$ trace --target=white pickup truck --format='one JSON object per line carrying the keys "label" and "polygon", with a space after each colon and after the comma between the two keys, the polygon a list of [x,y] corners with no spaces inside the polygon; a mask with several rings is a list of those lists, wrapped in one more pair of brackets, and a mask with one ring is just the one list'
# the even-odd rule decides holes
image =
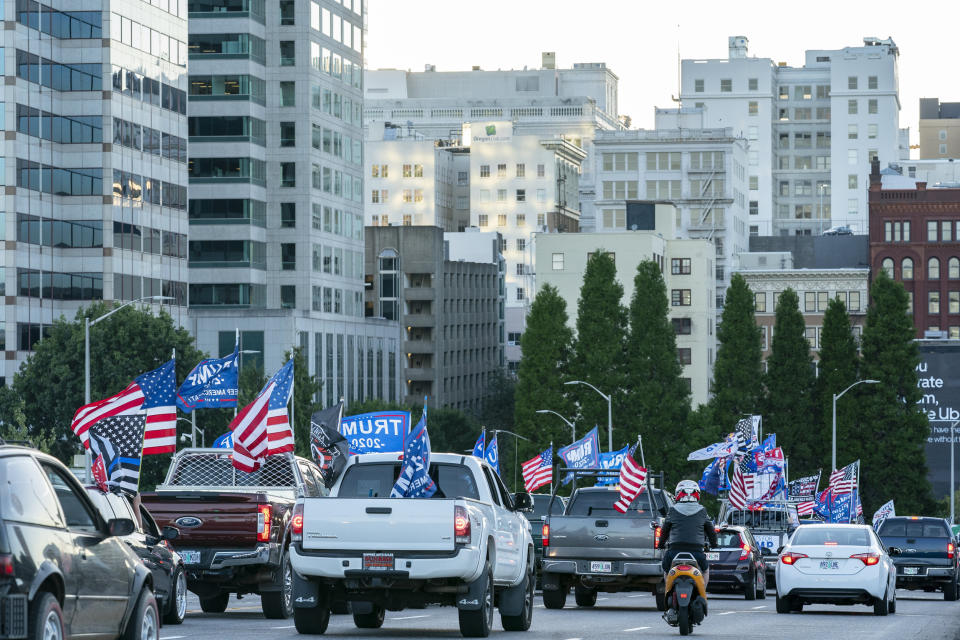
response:
{"label": "white pickup truck", "polygon": [[487,637],[492,626],[495,606],[505,630],[526,631],[532,621],[534,589],[534,552],[529,523],[521,513],[534,507],[529,493],[510,494],[497,474],[483,461],[471,456],[432,453],[428,472],[437,485],[436,495],[428,499],[393,499],[389,496],[403,464],[396,454],[364,454],[352,457],[328,497],[298,498],[294,507],[290,556],[293,569],[293,601],[295,626],[299,633],[322,634],[327,630],[331,608],[349,602],[357,628],[379,628],[384,622],[384,611],[436,604],[457,606],[461,633],[467,637]]}

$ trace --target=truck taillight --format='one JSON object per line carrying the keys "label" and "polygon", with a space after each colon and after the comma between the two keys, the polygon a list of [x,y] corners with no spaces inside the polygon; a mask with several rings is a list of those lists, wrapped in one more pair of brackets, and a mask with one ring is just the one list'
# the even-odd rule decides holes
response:
{"label": "truck taillight", "polygon": [[542,547],[548,547],[549,545],[550,530],[550,526],[547,522],[542,525]]}
{"label": "truck taillight", "polygon": [[654,549],[660,549],[660,543],[662,530],[662,526],[657,525],[654,531]]}
{"label": "truck taillight", "polygon": [[454,515],[454,522],[455,544],[471,544],[471,522],[467,510],[464,506],[456,505]]}
{"label": "truck taillight", "polygon": [[269,542],[270,540],[271,529],[272,507],[271,505],[262,505],[258,507],[257,536],[257,540],[260,542]]}
{"label": "truck taillight", "polygon": [[291,536],[293,541],[302,541],[303,529],[303,503],[297,503],[294,507],[293,514],[291,520]]}
{"label": "truck taillight", "polygon": [[954,543],[950,542],[947,545],[947,551],[948,559],[954,559],[955,555],[955,547]]}
{"label": "truck taillight", "polygon": [[9,554],[0,554],[0,576],[14,576],[13,556]]}

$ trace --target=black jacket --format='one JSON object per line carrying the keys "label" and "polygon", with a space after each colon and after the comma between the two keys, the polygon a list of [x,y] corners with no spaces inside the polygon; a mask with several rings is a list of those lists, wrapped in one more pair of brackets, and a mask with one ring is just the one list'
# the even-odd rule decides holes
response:
{"label": "black jacket", "polygon": [[675,549],[694,551],[702,551],[705,544],[709,541],[711,547],[715,547],[718,543],[714,525],[703,506],[697,503],[678,503],[671,508],[666,517],[661,534],[661,546],[665,540],[668,547]]}

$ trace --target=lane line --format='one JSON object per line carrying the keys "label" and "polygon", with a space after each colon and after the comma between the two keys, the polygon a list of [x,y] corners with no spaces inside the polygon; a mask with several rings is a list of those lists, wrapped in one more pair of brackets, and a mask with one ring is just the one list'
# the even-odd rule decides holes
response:
{"label": "lane line", "polygon": [[176,636],[171,636],[161,637],[160,640],[176,640],[181,639],[187,637],[182,635],[178,635]]}
{"label": "lane line", "polygon": [[647,594],[631,594],[633,595],[628,595],[625,597],[630,598],[637,598],[642,597]]}
{"label": "lane line", "polygon": [[650,629],[650,627],[649,626],[645,626],[643,627],[638,627],[625,629],[622,631],[627,632],[631,632]]}
{"label": "lane line", "polygon": [[404,616],[400,617],[390,617],[389,620],[407,620],[411,619],[426,618],[431,616],[425,614],[423,615]]}
{"label": "lane line", "polygon": [[597,599],[599,601],[604,601],[610,599],[607,597],[602,597]]}
{"label": "lane line", "polygon": [[724,615],[728,615],[733,614],[738,612],[735,611],[725,611],[727,612],[722,612],[718,614],[722,616]]}
{"label": "lane line", "polygon": [[766,607],[766,605],[759,605],[761,606],[755,606],[751,608],[754,610],[765,609]]}
{"label": "lane line", "polygon": [[270,627],[273,629],[288,629],[295,628],[295,625],[288,625],[286,626],[278,626]]}

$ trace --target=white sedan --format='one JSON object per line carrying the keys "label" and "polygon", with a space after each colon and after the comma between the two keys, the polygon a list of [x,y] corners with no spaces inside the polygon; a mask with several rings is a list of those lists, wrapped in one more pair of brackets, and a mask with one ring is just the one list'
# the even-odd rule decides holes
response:
{"label": "white sedan", "polygon": [[895,566],[873,529],[865,525],[843,524],[810,524],[799,527],[780,551],[776,569],[776,608],[778,613],[800,612],[804,604],[873,605],[875,615],[894,613],[896,608],[896,571]]}

